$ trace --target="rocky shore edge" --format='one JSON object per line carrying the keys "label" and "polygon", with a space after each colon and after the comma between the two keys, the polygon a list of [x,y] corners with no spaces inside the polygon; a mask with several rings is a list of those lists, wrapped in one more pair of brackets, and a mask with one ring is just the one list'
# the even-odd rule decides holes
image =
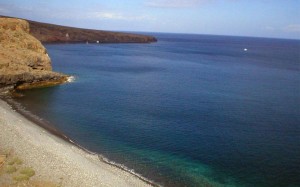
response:
{"label": "rocky shore edge", "polygon": [[28,22],[24,20],[12,18],[0,18],[0,88],[5,90],[10,89],[30,89],[40,87],[46,87],[61,84],[66,82],[69,76],[52,71],[51,60],[47,52],[46,48],[42,45],[40,41],[30,34],[30,27]]}

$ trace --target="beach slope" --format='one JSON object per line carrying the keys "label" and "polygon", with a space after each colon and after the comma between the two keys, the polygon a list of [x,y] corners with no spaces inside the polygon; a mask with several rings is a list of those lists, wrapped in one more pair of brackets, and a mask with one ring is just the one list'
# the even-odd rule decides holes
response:
{"label": "beach slope", "polygon": [[87,152],[70,143],[63,140],[57,137],[25,118],[14,110],[5,102],[0,99],[0,153],[13,154],[15,158],[22,160],[22,165],[16,167],[17,171],[10,173],[6,169],[5,167],[10,167],[11,162],[0,166],[0,170],[5,170],[0,173],[0,186],[3,186],[17,182],[16,177],[20,169],[19,168],[29,167],[36,171],[34,175],[28,179],[27,183],[31,181],[47,181],[58,186],[71,187],[75,187],[116,186],[129,187],[138,186],[151,186],[150,184],[140,179],[134,175],[119,168],[106,163],[99,160],[98,156]]}

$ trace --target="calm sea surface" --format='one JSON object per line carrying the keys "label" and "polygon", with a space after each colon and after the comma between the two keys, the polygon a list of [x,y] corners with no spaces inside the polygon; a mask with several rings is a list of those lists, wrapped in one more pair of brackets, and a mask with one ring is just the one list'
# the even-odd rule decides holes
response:
{"label": "calm sea surface", "polygon": [[159,42],[151,44],[83,44],[45,45],[52,59],[54,70],[75,76],[75,82],[51,88],[33,90],[24,92],[25,97],[18,99],[26,109],[48,121],[76,142],[92,151],[100,153],[111,160],[124,165],[138,173],[164,186],[264,186],[269,187],[300,186],[300,41],[272,39],[196,35],[165,34],[154,34]]}

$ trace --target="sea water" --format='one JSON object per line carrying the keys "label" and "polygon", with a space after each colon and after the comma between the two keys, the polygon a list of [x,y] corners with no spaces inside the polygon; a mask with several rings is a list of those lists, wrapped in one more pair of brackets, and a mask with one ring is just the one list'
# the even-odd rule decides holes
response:
{"label": "sea water", "polygon": [[50,123],[77,143],[90,150],[98,153],[117,163],[122,164],[137,173],[161,185],[174,187],[183,186],[300,186],[300,41],[296,40],[177,34],[154,34],[159,42],[148,44],[72,44],[46,45],[54,70],[74,76],[76,81],[60,86],[23,92],[25,96],[17,99],[28,110]]}

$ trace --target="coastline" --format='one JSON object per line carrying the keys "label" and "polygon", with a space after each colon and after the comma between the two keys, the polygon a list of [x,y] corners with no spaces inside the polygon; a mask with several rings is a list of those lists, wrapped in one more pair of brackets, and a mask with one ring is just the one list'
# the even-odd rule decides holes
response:
{"label": "coastline", "polygon": [[30,34],[39,40],[40,42],[45,43],[87,43],[85,42],[98,44],[101,43],[148,43],[157,42],[157,39],[155,37],[147,35],[124,32],[110,31],[90,29],[79,28],[68,26],[59,25],[48,23],[44,23],[25,19],[21,18],[17,18],[8,16],[0,15],[0,18],[9,18],[20,19],[24,20],[28,22],[30,26]]}
{"label": "coastline", "polygon": [[[25,164],[30,164],[36,170],[37,175],[33,176],[31,180],[46,181],[50,181],[63,186],[138,186],[159,186],[128,169],[124,166],[117,164],[98,154],[91,152],[77,144],[60,132],[46,123],[28,115],[17,106],[12,100],[0,98],[0,150],[8,150],[12,151],[19,157],[23,159]],[[0,185],[2,184],[0,177]]]}

